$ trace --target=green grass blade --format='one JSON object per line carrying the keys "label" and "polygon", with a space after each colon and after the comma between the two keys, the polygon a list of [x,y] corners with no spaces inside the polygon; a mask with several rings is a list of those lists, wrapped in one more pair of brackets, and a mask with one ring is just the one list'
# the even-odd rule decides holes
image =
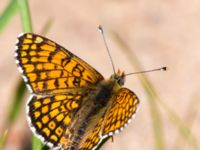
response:
{"label": "green grass blade", "polygon": [[[148,97],[150,110],[151,114],[153,130],[154,131],[155,147],[156,150],[164,150],[165,148],[165,143],[163,131],[163,127],[161,118],[157,104],[155,100],[156,99],[158,98],[158,95],[157,95],[153,86],[144,74],[142,74],[138,76],[146,92]],[[136,67],[136,70],[143,70],[141,65],[136,55],[131,50],[126,43],[127,42],[124,42],[116,32],[113,32],[112,34],[114,39],[122,48],[126,53],[125,53],[132,64],[135,69]]]}
{"label": "green grass blade", "polygon": [[47,34],[52,26],[53,22],[53,19],[51,18],[49,18],[45,23],[42,28],[40,32],[39,33],[44,36],[47,35]]}
{"label": "green grass blade", "polygon": [[3,149],[4,144],[7,138],[8,132],[8,130],[6,130],[2,136],[0,138],[0,150]]}
{"label": "green grass blade", "polygon": [[3,32],[3,31],[11,19],[14,15],[17,9],[17,5],[16,0],[11,0],[9,4],[7,6],[3,12],[0,17],[0,33]]}
{"label": "green grass blade", "polygon": [[42,150],[43,145],[37,137],[33,136],[32,145],[32,149],[35,150]]}
{"label": "green grass blade", "polygon": [[186,122],[183,122],[173,110],[169,108],[169,106],[162,101],[160,99],[159,102],[166,112],[167,112],[168,116],[169,117],[171,122],[176,126],[178,130],[180,135],[181,135],[183,139],[184,137],[185,142],[189,143],[193,150],[199,150],[200,148],[200,147],[197,141],[198,141],[194,135],[192,134],[191,130],[186,124]]}
{"label": "green grass blade", "polygon": [[153,86],[149,81],[146,76],[142,75],[139,77],[142,84],[145,89],[146,92],[148,97],[149,101],[148,100],[149,103],[151,114],[152,121],[154,134],[155,140],[155,149],[158,150],[164,150],[165,148],[165,143],[163,131],[163,126],[161,118],[159,108],[158,110],[158,106],[155,100],[158,99],[158,95],[155,92],[155,90]]}
{"label": "green grass blade", "polygon": [[[200,102],[199,103],[199,98],[195,98],[194,100],[189,100],[192,102],[188,105],[188,109],[185,114],[186,114],[185,117],[186,124],[188,128],[192,129],[193,126],[195,121],[198,117]],[[182,149],[180,148],[183,147],[187,144],[185,141],[182,141],[186,139],[180,134],[179,135],[175,141],[174,142],[172,150]],[[194,139],[192,140],[195,140],[190,142],[194,143],[191,145],[194,145],[193,149],[196,150],[200,149],[199,148],[199,147],[196,140]],[[193,138],[192,136],[191,138]]]}
{"label": "green grass blade", "polygon": [[17,0],[18,10],[20,12],[21,20],[24,33],[25,32],[32,32],[32,26],[30,13],[29,9],[28,0]]}
{"label": "green grass blade", "polygon": [[23,102],[23,98],[25,94],[26,90],[26,88],[24,82],[21,80],[23,79],[21,79],[18,84],[16,90],[16,92],[14,98],[15,98],[9,110],[11,111],[8,114],[7,121],[7,125],[10,124],[12,124],[16,119],[18,115],[21,108]]}
{"label": "green grass blade", "polygon": [[45,146],[43,146],[43,145],[39,139],[35,136],[33,136],[32,143],[32,150],[49,150],[49,147]]}

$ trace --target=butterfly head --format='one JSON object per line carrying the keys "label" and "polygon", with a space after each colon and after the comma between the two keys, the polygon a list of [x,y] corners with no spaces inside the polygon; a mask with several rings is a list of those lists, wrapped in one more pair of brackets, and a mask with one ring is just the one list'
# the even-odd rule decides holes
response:
{"label": "butterfly head", "polygon": [[111,80],[113,80],[117,82],[120,86],[123,86],[125,82],[125,75],[124,71],[118,70],[117,73],[116,73],[111,76]]}

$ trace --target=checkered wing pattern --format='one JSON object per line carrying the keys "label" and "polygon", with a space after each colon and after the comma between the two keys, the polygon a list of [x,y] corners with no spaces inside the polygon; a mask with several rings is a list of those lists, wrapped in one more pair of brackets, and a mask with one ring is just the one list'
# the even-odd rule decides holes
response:
{"label": "checkered wing pattern", "polygon": [[126,88],[121,88],[117,93],[115,97],[114,98],[113,103],[111,107],[106,114],[105,118],[104,118],[102,134],[103,137],[107,136],[111,136],[116,133],[117,133],[123,129],[131,120],[131,119],[136,112],[139,102],[139,100],[135,94],[133,92]]}
{"label": "checkered wing pattern", "polygon": [[98,82],[103,79],[103,76],[88,64],[64,48],[52,41],[44,37],[34,34],[30,33],[26,33],[19,36],[16,45],[16,51],[15,55],[16,59],[19,69],[23,76],[24,80],[27,84],[28,87],[32,93],[39,94],[43,94],[62,93],[67,91],[70,89],[85,87],[91,84],[94,84]]}
{"label": "checkered wing pattern", "polygon": [[133,92],[126,88],[121,88],[117,93],[115,97],[114,98],[113,103],[108,111],[99,121],[95,128],[92,132],[87,134],[87,138],[86,139],[81,145],[81,150],[89,150],[96,149],[103,139],[109,136],[112,136],[122,130],[131,120],[131,119],[136,112],[139,102],[138,98],[137,97]]}
{"label": "checkered wing pattern", "polygon": [[94,129],[91,133],[87,133],[81,142],[80,147],[79,149],[82,150],[91,150],[96,148],[101,141],[101,132],[103,120],[103,118],[101,118],[97,124]]}
{"label": "checkered wing pattern", "polygon": [[63,135],[65,132],[69,124],[70,124],[74,117],[75,112],[80,108],[81,103],[83,96],[79,94],[75,93],[74,93],[69,94],[54,95],[48,96],[35,96],[37,95],[32,96],[27,105],[28,121],[31,128],[34,133],[41,139],[43,143],[47,143],[50,147],[59,147],[59,143],[64,143],[66,139],[65,139]]}
{"label": "checkered wing pattern", "polygon": [[32,130],[43,142],[48,144],[51,147],[58,147],[62,144],[67,143],[67,139],[63,136],[68,132],[67,128],[74,118],[75,113],[78,111],[84,98],[85,98],[91,85],[93,86],[103,79],[103,76],[99,73],[93,68],[85,62],[70,52],[54,42],[44,37],[34,34],[30,33],[27,33],[19,35],[16,45],[16,52],[15,54],[17,65],[28,88],[33,94],[28,102],[27,107],[27,113],[28,121],[30,125]]}

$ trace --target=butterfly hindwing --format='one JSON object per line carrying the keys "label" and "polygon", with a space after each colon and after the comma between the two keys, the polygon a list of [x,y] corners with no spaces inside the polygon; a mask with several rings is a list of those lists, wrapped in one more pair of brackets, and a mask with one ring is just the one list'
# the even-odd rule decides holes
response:
{"label": "butterfly hindwing", "polygon": [[114,134],[115,133],[117,133],[125,127],[130,121],[132,117],[136,112],[139,102],[139,100],[135,94],[133,92],[126,88],[121,88],[117,93],[115,97],[114,98],[112,106],[110,108],[106,114],[105,118],[103,123],[102,136],[110,136]]}
{"label": "butterfly hindwing", "polygon": [[36,134],[45,144],[46,141],[50,147],[54,146],[54,147],[58,146],[59,143],[62,143],[63,137],[64,139],[63,135],[66,130],[66,129],[73,119],[74,117],[75,112],[80,108],[83,97],[82,95],[76,93],[72,94],[73,93],[69,94],[56,95],[48,96],[32,96],[27,105],[28,109],[27,113],[29,123],[32,129]]}
{"label": "butterfly hindwing", "polygon": [[94,129],[91,133],[88,133],[86,140],[82,143],[81,148],[81,150],[89,150],[97,148],[97,146],[101,143],[102,139],[107,138],[105,137],[111,136],[115,133],[117,133],[124,128],[131,119],[134,114],[135,114],[139,103],[139,99],[137,97],[133,92],[126,88],[121,88],[117,93],[115,97],[114,98],[113,103],[107,113],[103,116],[101,118],[98,123]]}
{"label": "butterfly hindwing", "polygon": [[80,148],[78,149],[83,150],[91,150],[96,148],[97,146],[101,141],[101,132],[103,120],[103,116],[98,122],[94,129],[90,132],[85,135],[85,139],[84,137],[83,140],[79,143],[81,143],[80,146]]}
{"label": "butterfly hindwing", "polygon": [[40,94],[59,93],[65,92],[70,89],[88,86],[90,84],[94,84],[98,82],[103,79],[103,76],[88,64],[67,50],[61,46],[50,40],[44,37],[31,33],[26,33],[19,36],[16,45],[16,52],[15,56],[17,61],[18,66],[28,87],[32,93]]}

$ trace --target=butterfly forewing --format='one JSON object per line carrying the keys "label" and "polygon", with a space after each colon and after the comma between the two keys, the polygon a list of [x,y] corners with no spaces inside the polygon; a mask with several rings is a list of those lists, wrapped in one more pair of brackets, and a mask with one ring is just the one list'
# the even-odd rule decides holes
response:
{"label": "butterfly forewing", "polygon": [[85,62],[70,52],[54,42],[48,39],[38,35],[30,33],[26,33],[19,36],[18,40],[16,44],[16,55],[17,63],[22,74],[25,82],[26,82],[28,87],[32,93],[41,94],[45,94],[60,93],[65,92],[70,89],[84,87],[98,82],[103,79],[103,76],[99,73],[93,68]]}

